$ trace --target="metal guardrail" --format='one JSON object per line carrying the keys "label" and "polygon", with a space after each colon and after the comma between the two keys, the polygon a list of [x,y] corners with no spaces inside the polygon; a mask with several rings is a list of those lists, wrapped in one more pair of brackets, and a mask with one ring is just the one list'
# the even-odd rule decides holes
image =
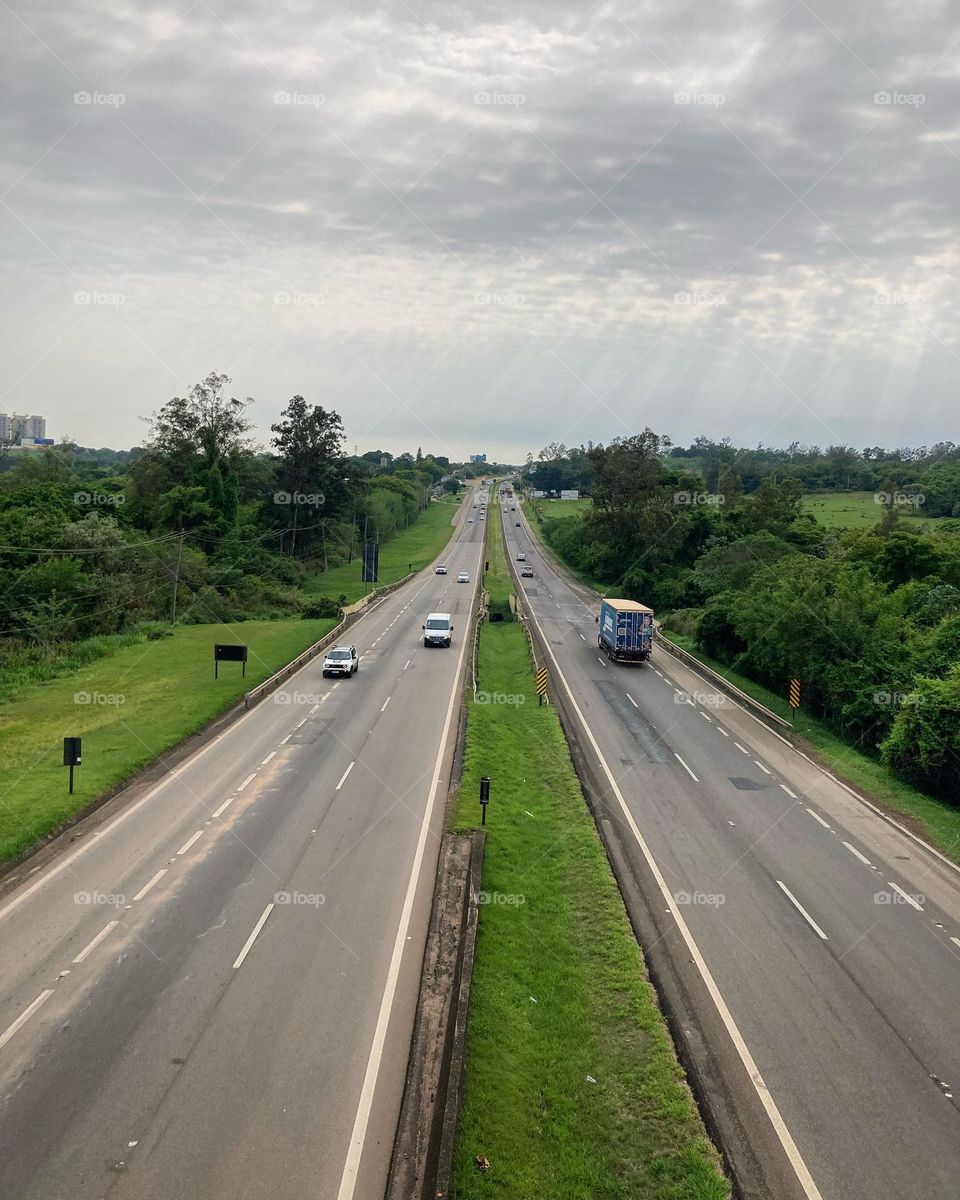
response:
{"label": "metal guardrail", "polygon": [[675,644],[658,631],[655,631],[655,644],[704,677],[710,682],[743,705],[761,716],[765,720],[774,722],[783,728],[793,730],[793,725],[734,685],[722,675],[706,665],[694,655]]}

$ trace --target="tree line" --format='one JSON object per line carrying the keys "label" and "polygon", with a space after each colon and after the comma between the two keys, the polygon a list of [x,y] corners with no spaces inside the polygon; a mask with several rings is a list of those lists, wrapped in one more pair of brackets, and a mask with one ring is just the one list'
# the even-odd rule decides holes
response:
{"label": "tree line", "polygon": [[322,615],[336,610],[336,597],[316,599],[317,587],[304,588],[316,573],[358,557],[363,539],[385,541],[418,517],[436,488],[458,489],[447,458],[418,452],[395,457],[379,450],[355,457],[345,454],[342,420],[337,413],[294,395],[271,427],[270,449],[257,446],[250,437],[249,400],[230,396],[227,376],[214,373],[163,405],[150,419],[146,444],[131,451],[83,450],[69,443],[9,456],[0,477],[0,665],[53,655],[66,643],[116,634],[154,622],[237,621],[297,614]]}
{"label": "tree line", "polygon": [[[722,462],[712,485],[689,456],[669,454],[669,441],[648,429],[639,435],[583,449],[590,467],[592,504],[586,514],[557,519],[543,508],[546,539],[578,570],[603,584],[608,594],[619,594],[651,604],[668,628],[688,636],[707,654],[784,696],[790,678],[802,679],[805,710],[825,720],[852,743],[880,757],[903,778],[954,803],[960,803],[960,522],[946,522],[934,534],[903,517],[893,498],[878,504],[878,521],[867,530],[826,529],[802,510],[803,482],[796,476],[766,477],[748,491],[735,457]],[[925,456],[912,463],[911,471],[951,464]]]}

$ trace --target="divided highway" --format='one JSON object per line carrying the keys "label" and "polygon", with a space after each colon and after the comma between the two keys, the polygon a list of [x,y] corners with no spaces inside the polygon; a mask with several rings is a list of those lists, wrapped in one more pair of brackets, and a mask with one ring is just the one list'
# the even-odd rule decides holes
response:
{"label": "divided highway", "polygon": [[[361,653],[359,674],[341,681],[324,680],[319,657],[145,795],[0,902],[0,1190],[5,1200],[110,1200],[359,1198],[382,1195],[406,1067],[463,669],[484,537],[470,494],[459,514],[444,577],[428,571],[376,604],[344,635]],[[450,650],[423,648],[421,625],[431,609],[453,613],[454,641]],[[470,571],[470,585],[455,582],[459,570]]]}
{"label": "divided highway", "polygon": [[761,723],[660,649],[643,668],[611,664],[597,647],[596,606],[587,590],[551,565],[519,512],[502,512],[510,557],[522,551],[534,568],[534,578],[519,580],[530,617],[546,640],[553,683],[583,724],[577,736],[587,754],[601,755],[602,801],[622,855],[645,885],[646,902],[657,914],[664,942],[647,953],[669,957],[696,1010],[727,1127],[744,1126],[758,1161],[754,1196],[840,1200],[958,1200],[960,1190],[960,870],[875,812]]}

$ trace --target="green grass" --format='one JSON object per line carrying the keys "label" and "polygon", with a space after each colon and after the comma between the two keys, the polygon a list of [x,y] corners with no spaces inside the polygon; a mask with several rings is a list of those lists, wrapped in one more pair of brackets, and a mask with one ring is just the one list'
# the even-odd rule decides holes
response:
{"label": "green grass", "polygon": [[[463,497],[451,497],[432,503],[415,522],[381,545],[379,557],[380,586],[388,585],[408,574],[410,570],[417,571],[433,560],[449,542],[452,533],[451,522]],[[342,594],[346,595],[348,604],[360,599],[371,587],[361,582],[361,559],[355,558],[352,563],[341,565],[312,578],[304,589],[309,595],[326,596],[336,599]]]}
{"label": "green grass", "polygon": [[550,518],[563,518],[571,516],[582,515],[593,505],[590,497],[577,500],[543,499],[532,500],[529,502],[531,507],[535,506],[542,511],[542,516]]}
{"label": "green grass", "polygon": [[[251,621],[232,626],[213,624],[178,627],[171,637],[129,645],[79,668],[76,672],[25,689],[0,711],[0,864],[54,830],[104,792],[132,776],[141,767],[232,705],[245,691],[265,679],[332,628],[334,620]],[[244,642],[250,647],[246,678],[242,680],[238,663],[221,664],[219,681],[213,679],[213,646],[215,642]],[[62,765],[62,738],[67,735],[83,737],[82,765],[76,770],[74,795],[67,795],[68,772]],[[102,698],[98,703],[76,702],[78,693]]]}
{"label": "green grass", "polygon": [[[465,1091],[456,1156],[457,1200],[725,1200],[730,1192],[686,1084],[592,819],[585,805],[554,708],[537,706],[525,633],[520,623],[484,624],[479,638],[479,689],[502,699],[497,703],[469,703],[465,771],[452,824],[461,831],[478,825],[478,778],[489,773],[492,784],[482,888],[488,900],[481,908],[469,1023]],[[491,509],[488,586],[495,592],[510,586],[495,512]],[[479,1154],[490,1159],[490,1171],[481,1174],[474,1162]]]}
{"label": "green grass", "polygon": [[[916,790],[890,773],[880,760],[852,746],[820,721],[801,712],[797,714],[791,739],[797,747],[821,762],[836,775],[901,821],[953,860],[960,863],[960,809]],[[661,633],[727,679],[747,694],[787,720],[793,720],[787,699],[741,675],[703,653],[690,638],[664,629]]]}
{"label": "green grass", "polygon": [[[867,529],[873,527],[883,518],[884,507],[877,503],[872,492],[853,491],[840,493],[826,492],[806,494],[803,498],[803,508],[827,528]],[[946,518],[932,518],[914,514],[910,506],[902,506],[897,509],[908,528],[935,530]]]}

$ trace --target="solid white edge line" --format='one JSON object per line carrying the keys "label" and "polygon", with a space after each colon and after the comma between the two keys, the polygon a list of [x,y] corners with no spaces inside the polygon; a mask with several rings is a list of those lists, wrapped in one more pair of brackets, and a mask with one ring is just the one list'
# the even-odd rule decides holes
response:
{"label": "solid white edge line", "polygon": [[810,926],[818,935],[823,940],[829,940],[827,935],[797,899],[786,885],[780,880],[776,880],[777,884],[790,900],[801,914]]}
{"label": "solid white edge line", "polygon": [[243,791],[250,783],[256,776],[256,772],[252,772],[239,786],[237,789],[238,793]]}
{"label": "solid white edge line", "polygon": [[260,766],[264,766],[267,764],[276,756],[277,752],[278,751],[274,750],[269,753],[261,762]]}
{"label": "solid white edge line", "polygon": [[890,886],[909,904],[918,911],[923,912],[924,910],[923,906],[907,893],[898,885],[892,881],[888,881]]}
{"label": "solid white edge line", "polygon": [[[435,767],[397,932],[353,1128],[336,1200],[352,1200],[354,1194],[375,1091],[409,926],[441,775],[444,753],[453,717],[460,700],[459,682],[469,638],[463,638],[449,703],[439,745]],[[482,553],[485,544],[482,540],[479,544]]]}
{"label": "solid white edge line", "polygon": [[[641,832],[560,667],[553,649],[545,637],[538,619],[527,601],[531,619],[539,631],[548,655],[553,661],[556,674],[564,689],[620,806],[625,819],[660,889],[661,893],[727,1031],[804,1193],[808,1200],[823,1199],[766,1083],[672,894],[660,868]],[[349,1200],[344,1195],[337,1200]]]}
{"label": "solid white edge line", "polygon": [[825,819],[816,812],[808,807],[806,810],[809,814],[825,828],[829,830],[832,828]]}
{"label": "solid white edge line", "polygon": [[72,961],[72,965],[80,965],[89,955],[109,934],[119,924],[119,920],[112,920],[100,931]]}
{"label": "solid white edge line", "polygon": [[275,902],[270,902],[265,909],[233,964],[233,969],[238,969],[242,964],[253,944],[275,905]]}
{"label": "solid white edge line", "polygon": [[675,752],[675,756],[681,765],[695,782],[699,782],[698,778],[689,766],[679,754]]}
{"label": "solid white edge line", "polygon": [[187,852],[203,834],[203,830],[197,830],[191,837],[177,852],[176,856],[181,856]]}
{"label": "solid white edge line", "polygon": [[355,764],[355,760],[348,765],[335,789],[338,791],[341,789],[347,778],[350,774]]}
{"label": "solid white edge line", "polygon": [[144,898],[147,894],[159,881],[167,872],[167,868],[161,868],[133,898],[133,901],[136,902]]}
{"label": "solid white edge line", "polygon": [[44,989],[13,1023],[0,1036],[0,1049],[4,1046],[18,1031],[53,993],[53,989]]}
{"label": "solid white edge line", "polygon": [[872,867],[872,862],[855,847],[850,843],[846,841],[842,841],[842,843],[848,850],[850,852],[866,866]]}

